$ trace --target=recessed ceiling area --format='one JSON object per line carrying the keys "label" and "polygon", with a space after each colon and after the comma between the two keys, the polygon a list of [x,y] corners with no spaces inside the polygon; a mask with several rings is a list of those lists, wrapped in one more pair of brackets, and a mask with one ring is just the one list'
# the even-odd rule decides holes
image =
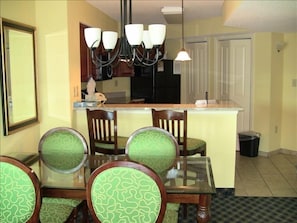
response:
{"label": "recessed ceiling area", "polygon": [[[183,1],[179,0],[132,0],[132,22],[135,23],[149,24],[158,23],[167,24],[161,11],[163,7],[181,7]],[[184,0],[184,17],[185,21],[189,21],[197,19],[202,19],[214,17],[222,16],[222,12],[223,0]],[[120,0],[85,0],[97,8],[104,12],[115,20],[120,21]]]}
{"label": "recessed ceiling area", "polygon": [[247,29],[254,32],[297,32],[297,0],[260,0],[262,1],[244,0],[239,6],[231,15],[226,21],[224,25]]}
{"label": "recessed ceiling area", "polygon": [[[241,0],[239,5],[226,20],[224,25],[229,26],[247,29],[254,32],[297,32],[297,0]],[[148,24],[159,23],[168,24],[161,11],[163,7],[181,7],[181,0],[132,0],[132,23],[139,23]],[[184,0],[184,21],[187,22],[193,20],[210,18],[223,16],[223,8],[224,0]],[[120,21],[120,0],[85,0],[108,15],[118,21]]]}

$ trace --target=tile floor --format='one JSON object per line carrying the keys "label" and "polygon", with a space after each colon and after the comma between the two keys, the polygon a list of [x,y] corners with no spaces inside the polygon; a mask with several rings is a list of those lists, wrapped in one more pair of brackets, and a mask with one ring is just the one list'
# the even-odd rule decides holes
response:
{"label": "tile floor", "polygon": [[281,154],[275,154],[269,157],[259,156],[255,157],[251,157],[241,156],[237,151],[236,158],[236,166],[235,189],[235,196],[260,196],[291,197],[297,197],[297,155]]}

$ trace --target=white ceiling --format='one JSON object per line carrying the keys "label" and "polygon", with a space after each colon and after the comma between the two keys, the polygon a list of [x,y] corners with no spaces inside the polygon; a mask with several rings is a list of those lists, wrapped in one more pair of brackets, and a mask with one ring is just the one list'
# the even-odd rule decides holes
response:
{"label": "white ceiling", "polygon": [[[266,32],[297,32],[297,0],[242,0],[240,5],[228,19],[225,23],[226,26],[232,26],[247,29],[251,31]],[[170,6],[181,7],[181,0],[132,0],[132,23],[143,23],[145,24],[160,23],[166,24],[167,23],[161,11],[162,7]],[[184,0],[184,19],[186,22],[191,20],[202,19],[221,16],[223,15],[222,9],[224,0]],[[118,21],[120,21],[120,0],[85,0]]]}

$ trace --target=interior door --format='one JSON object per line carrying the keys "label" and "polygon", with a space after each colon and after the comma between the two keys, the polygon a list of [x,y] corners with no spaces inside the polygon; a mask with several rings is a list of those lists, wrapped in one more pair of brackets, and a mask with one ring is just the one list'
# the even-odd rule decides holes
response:
{"label": "interior door", "polygon": [[218,48],[218,74],[216,87],[216,92],[217,98],[224,99],[229,99],[235,102],[243,108],[243,111],[239,112],[238,119],[238,127],[237,125],[238,132],[246,131],[250,130],[250,121],[251,87],[251,39],[239,39],[237,40],[225,40],[219,41]]}
{"label": "interior door", "polygon": [[198,42],[196,43],[191,43],[187,44],[187,51],[192,59],[191,61],[185,63],[186,69],[185,67],[186,85],[186,103],[194,103],[198,99],[205,99],[205,92],[208,91],[208,73],[207,69],[208,65],[207,56],[207,42]]}

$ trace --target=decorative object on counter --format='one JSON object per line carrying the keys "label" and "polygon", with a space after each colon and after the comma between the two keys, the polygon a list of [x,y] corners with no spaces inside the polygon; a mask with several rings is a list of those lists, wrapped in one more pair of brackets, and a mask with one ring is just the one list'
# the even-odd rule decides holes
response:
{"label": "decorative object on counter", "polygon": [[184,5],[183,0],[182,1],[182,47],[177,56],[175,59],[177,61],[190,61],[191,59],[189,55],[185,49],[184,38]]}
{"label": "decorative object on counter", "polygon": [[214,104],[218,104],[218,101],[214,99],[207,100],[209,99],[205,100],[207,99],[203,99],[201,100],[197,100],[195,101],[195,105],[203,105]]}
{"label": "decorative object on counter", "polygon": [[95,92],[96,87],[96,83],[94,79],[92,78],[94,77],[90,77],[90,78],[87,84],[87,95],[85,95],[85,100],[88,101],[96,101]]}
{"label": "decorative object on counter", "polygon": [[98,105],[100,106],[104,104],[107,100],[107,99],[103,93],[97,92],[96,91],[96,83],[92,76],[90,78],[87,84],[87,94],[85,94],[85,102],[87,103],[74,103],[74,107],[93,107]]}
{"label": "decorative object on counter", "polygon": [[107,100],[107,99],[103,93],[95,93],[95,97],[97,102],[98,102],[99,105],[103,105]]}
{"label": "decorative object on counter", "polygon": [[[101,42],[101,28],[85,28],[84,33],[86,42],[90,50],[91,57],[94,64],[99,67],[114,66],[114,67],[118,65],[120,61],[125,61],[129,66],[136,65],[152,66],[162,59],[162,55],[161,48],[165,39],[166,31],[166,26],[162,24],[153,24],[148,26],[148,30],[143,30],[143,24],[132,24],[132,0],[121,0],[121,35],[118,41],[118,33],[113,31],[102,31],[102,45]],[[107,60],[102,60],[102,54],[95,55],[97,47],[101,49],[103,55],[107,53]]]}

